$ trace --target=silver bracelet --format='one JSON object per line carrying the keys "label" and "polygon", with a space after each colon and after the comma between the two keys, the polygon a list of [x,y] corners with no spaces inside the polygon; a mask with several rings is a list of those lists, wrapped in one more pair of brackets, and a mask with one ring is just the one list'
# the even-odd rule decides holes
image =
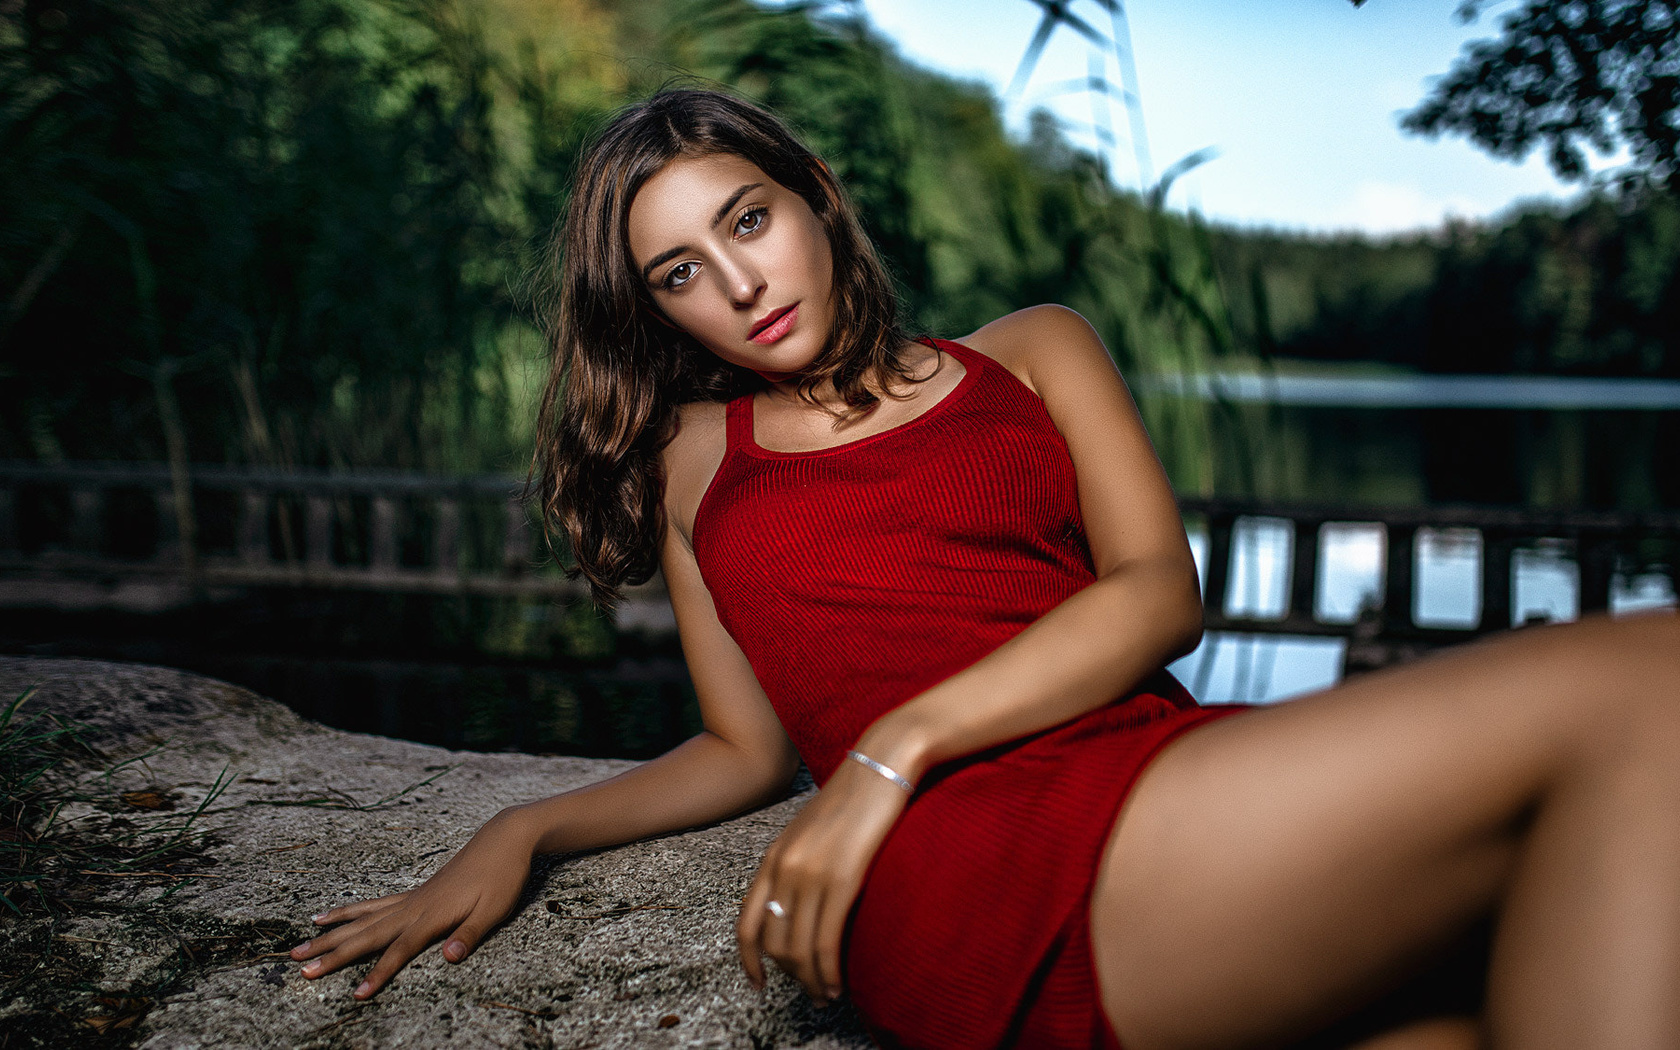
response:
{"label": "silver bracelet", "polygon": [[915,789],[913,784],[903,776],[886,766],[855,750],[848,750],[845,756],[880,774],[908,793],[913,793]]}

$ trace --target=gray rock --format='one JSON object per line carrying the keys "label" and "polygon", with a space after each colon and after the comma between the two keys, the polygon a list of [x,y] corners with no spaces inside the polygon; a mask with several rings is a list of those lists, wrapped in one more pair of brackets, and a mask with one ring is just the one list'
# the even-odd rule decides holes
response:
{"label": "gray rock", "polygon": [[[153,1050],[201,1047],[857,1047],[869,1042],[850,1008],[816,1009],[783,974],[756,992],[740,970],[733,935],[736,910],[762,851],[797,810],[805,796],[720,824],[611,850],[540,861],[519,911],[465,962],[454,966],[429,949],[369,1003],[349,997],[367,962],[310,983],[282,953],[312,932],[307,916],[336,904],[408,889],[425,879],[499,809],[597,780],[631,765],[621,761],[462,752],[328,729],[237,686],[169,669],[78,660],[0,659],[0,699],[37,689],[23,708],[85,723],[103,758],[81,774],[75,801],[56,817],[59,828],[152,830],[166,835],[214,793],[190,829],[209,833],[171,873],[138,877],[88,877],[85,895],[65,915],[6,920],[8,950],[34,950],[44,973],[65,974],[56,986],[31,977],[0,1011],[0,1033],[60,1019],[129,1013],[133,1044]],[[152,811],[119,804],[124,793],[151,791],[173,808]]]}

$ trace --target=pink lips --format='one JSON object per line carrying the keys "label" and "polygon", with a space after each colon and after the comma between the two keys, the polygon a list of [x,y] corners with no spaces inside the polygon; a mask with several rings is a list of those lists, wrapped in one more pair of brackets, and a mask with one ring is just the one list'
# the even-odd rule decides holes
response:
{"label": "pink lips", "polygon": [[798,311],[798,302],[779,314],[772,315],[749,335],[750,341],[762,345],[773,344],[788,334],[796,323]]}

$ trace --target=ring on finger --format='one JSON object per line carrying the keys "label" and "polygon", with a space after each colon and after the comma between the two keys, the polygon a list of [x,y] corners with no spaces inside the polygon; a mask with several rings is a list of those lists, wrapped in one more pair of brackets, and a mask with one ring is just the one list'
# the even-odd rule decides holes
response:
{"label": "ring on finger", "polygon": [[778,901],[772,899],[766,903],[767,910],[774,916],[778,918],[785,918],[787,914],[787,909]]}

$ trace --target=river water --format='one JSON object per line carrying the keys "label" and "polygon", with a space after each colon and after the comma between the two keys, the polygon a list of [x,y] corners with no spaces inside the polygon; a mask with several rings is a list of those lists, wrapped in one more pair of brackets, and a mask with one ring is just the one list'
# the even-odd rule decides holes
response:
{"label": "river water", "polygon": [[[1206,417],[1214,435],[1214,492],[1321,504],[1410,505],[1457,503],[1632,510],[1680,507],[1680,380],[1535,376],[1422,375],[1284,362],[1271,371],[1138,376],[1132,384],[1147,412],[1157,398],[1224,406]],[[1337,680],[1345,643],[1333,640],[1210,634],[1198,650],[1172,667],[1202,700],[1269,702],[1321,688]],[[1480,537],[1470,530],[1421,530],[1416,564],[1414,617],[1421,626],[1470,627],[1479,621]],[[1321,536],[1317,618],[1351,623],[1382,586],[1383,532],[1379,525],[1329,525]],[[1281,616],[1286,600],[1292,535],[1287,521],[1254,519],[1238,523],[1227,612]],[[1516,551],[1513,562],[1513,626],[1537,618],[1568,621],[1579,613],[1578,571],[1566,544]],[[1613,579],[1613,613],[1675,604],[1672,581],[1660,572]],[[1191,533],[1199,567],[1205,558],[1206,536]],[[1162,456],[1173,467],[1172,448]]]}

